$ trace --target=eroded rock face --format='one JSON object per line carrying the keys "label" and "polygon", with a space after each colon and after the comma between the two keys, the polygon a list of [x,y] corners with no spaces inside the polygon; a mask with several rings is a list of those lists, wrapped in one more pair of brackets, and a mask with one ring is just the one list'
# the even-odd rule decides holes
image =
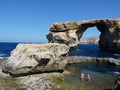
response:
{"label": "eroded rock face", "polygon": [[9,59],[1,64],[3,66],[1,66],[3,71],[6,72],[7,72],[13,75],[21,75],[34,73],[41,72],[45,72],[60,71],[64,69],[64,68],[67,63],[66,57],[69,50],[69,47],[64,44],[50,43],[46,44],[19,44],[11,53],[11,55]]}
{"label": "eroded rock face", "polygon": [[[87,30],[87,28],[91,27],[96,26],[97,28],[101,33],[99,42],[99,46],[101,50],[109,51],[113,52],[120,53],[120,19],[104,19],[102,20],[93,20],[77,22],[71,22],[59,23],[55,23],[51,25],[50,31],[47,35],[47,37],[49,41],[49,42],[54,43],[63,43],[71,47],[75,47],[79,44],[80,40],[80,39],[85,31]],[[92,30],[91,33],[93,32]]]}

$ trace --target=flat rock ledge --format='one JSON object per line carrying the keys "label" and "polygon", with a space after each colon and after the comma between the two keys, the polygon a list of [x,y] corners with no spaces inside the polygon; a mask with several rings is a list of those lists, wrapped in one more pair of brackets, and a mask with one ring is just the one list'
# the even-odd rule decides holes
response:
{"label": "flat rock ledge", "polygon": [[[0,85],[0,90],[62,90],[60,89],[61,87],[58,83],[54,82],[57,80],[55,79],[64,80],[64,76],[66,73],[66,71],[62,72],[64,73],[56,72],[46,73],[36,74],[24,76],[18,77],[15,78],[11,76],[8,74],[2,72],[1,65],[0,66],[0,82],[1,80]],[[1,64],[4,60],[5,62],[5,59],[0,62]]]}
{"label": "flat rock ledge", "polygon": [[18,81],[17,85],[18,83],[21,87],[22,88],[26,90],[60,90],[60,86],[56,84],[53,80],[55,78],[61,78],[63,75],[59,73],[48,73],[50,74],[46,73],[42,73],[44,74],[38,74],[30,75],[22,77],[19,77],[15,79]]}
{"label": "flat rock ledge", "polygon": [[62,72],[67,63],[66,57],[69,50],[69,47],[64,44],[52,43],[49,43],[45,44],[21,44],[17,45],[16,49],[14,49],[11,53],[11,54],[10,58],[1,64],[2,71],[6,73],[9,73],[10,75],[17,76],[32,74],[38,73],[49,72]]}
{"label": "flat rock ledge", "polygon": [[106,58],[94,57],[80,56],[70,56],[68,57],[67,58],[67,63],[70,64],[74,63],[87,62],[93,61],[98,62],[106,62],[116,65],[120,65],[120,60],[119,59],[111,58]]}

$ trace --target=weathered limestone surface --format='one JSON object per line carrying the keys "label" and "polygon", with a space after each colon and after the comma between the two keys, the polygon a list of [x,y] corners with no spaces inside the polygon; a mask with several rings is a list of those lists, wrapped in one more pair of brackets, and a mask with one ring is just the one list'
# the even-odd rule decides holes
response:
{"label": "weathered limestone surface", "polygon": [[50,43],[47,44],[19,44],[11,53],[11,55],[9,59],[1,64],[3,66],[1,66],[3,71],[6,72],[7,72],[13,75],[19,75],[35,73],[40,72],[58,71],[59,71],[63,70],[65,66],[67,63],[66,57],[69,50],[69,47],[64,44]]}
{"label": "weathered limestone surface", "polygon": [[17,78],[18,83],[17,81],[17,83],[23,88],[25,88],[22,90],[26,89],[24,90],[60,90],[60,85],[58,85],[54,82],[53,81],[54,77],[60,78],[61,79],[63,75],[59,73],[48,73],[50,74],[46,73],[42,73],[44,74],[39,74],[31,75],[23,77],[21,77]]}
{"label": "weathered limestone surface", "polygon": [[[59,23],[55,23],[51,25],[50,31],[47,35],[47,37],[49,41],[49,42],[56,43],[56,42],[59,43],[63,43],[71,47],[76,47],[79,43],[80,39],[85,31],[87,30],[87,28],[91,27],[96,26],[97,28],[101,33],[99,42],[99,46],[101,50],[109,51],[113,52],[120,53],[120,19],[103,19],[99,20],[89,20],[78,22],[69,22]],[[93,32],[95,31],[91,31],[91,33]]]}

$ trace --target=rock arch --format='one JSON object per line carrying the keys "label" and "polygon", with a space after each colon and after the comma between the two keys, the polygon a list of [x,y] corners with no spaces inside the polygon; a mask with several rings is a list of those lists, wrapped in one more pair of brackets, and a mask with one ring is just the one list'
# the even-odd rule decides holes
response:
{"label": "rock arch", "polygon": [[[120,53],[120,19],[107,19],[103,20],[93,20],[78,22],[72,22],[58,23],[52,24],[49,34],[47,34],[47,37],[50,43],[44,44],[21,44],[17,45],[16,49],[13,50],[9,59],[1,64],[2,71],[11,74],[9,75],[17,76],[33,74],[37,73],[60,71],[60,72],[64,70],[64,68],[68,62],[65,60],[67,59],[66,57],[69,50],[69,47],[76,47],[79,43],[81,36],[87,28],[91,27],[96,26],[101,33],[100,38],[99,45],[102,50],[110,51]],[[115,61],[115,59],[110,59],[110,62],[115,63],[116,65],[120,65],[119,60]],[[63,44],[60,44],[61,43]]]}
{"label": "rock arch", "polygon": [[[47,35],[48,41],[52,43],[63,43],[71,47],[75,47],[79,44],[80,40],[80,39],[82,35],[85,31],[86,29],[87,31],[87,28],[91,27],[96,26],[97,28],[101,33],[100,35],[99,46],[101,50],[109,51],[117,53],[120,53],[120,19],[102,19],[100,20],[89,20],[78,22],[72,22],[56,23],[52,24],[50,28],[50,32]],[[91,32],[92,34],[92,31]]]}

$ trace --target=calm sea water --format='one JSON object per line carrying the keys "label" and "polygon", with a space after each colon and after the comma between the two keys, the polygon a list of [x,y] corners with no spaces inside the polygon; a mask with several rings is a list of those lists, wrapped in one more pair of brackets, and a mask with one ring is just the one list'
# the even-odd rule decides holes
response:
{"label": "calm sea water", "polygon": [[[79,56],[84,56],[99,57],[110,57],[120,59],[120,54],[115,54],[106,52],[100,51],[99,46],[94,44],[82,44],[78,46],[77,49],[71,50],[69,53],[70,56],[76,56],[74,55]],[[0,58],[5,57],[9,57],[10,56],[10,52],[14,49],[15,49],[18,43],[4,43],[0,42]]]}
{"label": "calm sea water", "polygon": [[[66,69],[72,74],[65,76],[64,80],[60,80],[58,84],[62,83],[63,89],[61,90],[112,90],[114,83],[115,79],[120,75],[120,66],[108,66],[110,65],[103,63],[99,63],[90,62],[86,63],[80,63],[68,65],[67,64]],[[101,52],[99,49],[98,45],[88,44],[82,44],[78,46],[76,50],[73,50],[69,52],[69,55],[72,56],[76,55],[79,56],[84,56],[101,57],[105,57],[120,58],[120,54],[114,54],[105,52]],[[0,56],[1,58],[8,57],[10,56],[10,52],[14,49],[15,49],[18,43],[0,43]],[[86,74],[88,74],[89,73],[91,77],[91,81],[89,82],[85,80],[86,81],[80,81],[80,73],[83,72]],[[6,82],[1,76],[0,80],[1,79],[0,87],[3,87],[3,83],[5,83],[4,87],[11,87],[11,86],[12,85],[7,83],[11,81],[9,80]],[[15,86],[12,87],[14,88],[16,88],[16,86]],[[59,80],[58,78],[57,82]],[[13,90],[12,88],[11,90]],[[15,90],[17,89],[13,89]]]}
{"label": "calm sea water", "polygon": [[0,58],[9,57],[10,56],[10,52],[14,49],[15,49],[18,43],[11,43],[3,42],[5,43],[1,42],[0,43]]}
{"label": "calm sea water", "polygon": [[120,54],[117,54],[108,52],[104,52],[100,50],[98,45],[92,44],[80,44],[77,48],[77,49],[72,50],[69,52],[69,56],[84,56],[97,57],[102,57],[113,58],[120,59]]}

